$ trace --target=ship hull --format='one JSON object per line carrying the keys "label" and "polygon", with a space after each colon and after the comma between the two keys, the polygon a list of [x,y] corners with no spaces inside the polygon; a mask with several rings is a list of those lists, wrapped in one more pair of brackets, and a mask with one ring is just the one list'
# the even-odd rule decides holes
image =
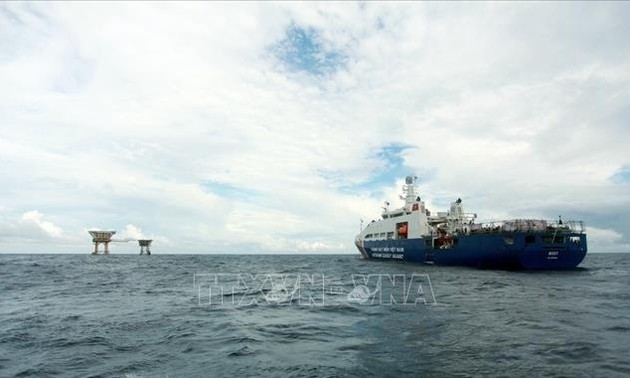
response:
{"label": "ship hull", "polygon": [[445,244],[434,238],[425,238],[390,240],[357,241],[356,244],[363,257],[369,259],[392,259],[420,263],[443,265],[469,266],[489,268],[528,269],[571,269],[577,267],[583,260],[587,252],[586,235],[581,233],[562,233],[554,234],[532,233],[500,233],[462,235]]}

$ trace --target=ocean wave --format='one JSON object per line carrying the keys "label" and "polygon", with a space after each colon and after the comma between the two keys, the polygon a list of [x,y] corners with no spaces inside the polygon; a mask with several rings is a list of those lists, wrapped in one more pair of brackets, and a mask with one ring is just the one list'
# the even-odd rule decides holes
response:
{"label": "ocean wave", "polygon": [[[483,270],[381,262],[373,264],[348,256],[294,256],[289,259],[277,256],[150,256],[112,256],[95,259],[88,255],[0,256],[0,376],[113,376],[118,377],[229,376],[366,376],[424,375],[428,376],[493,375],[502,370],[516,376],[594,376],[630,375],[625,353],[630,347],[629,293],[620,272],[630,272],[630,258],[616,255],[589,256],[584,271],[536,273]],[[327,293],[324,302],[309,306],[290,297],[275,304],[264,301],[265,295],[279,292],[269,288],[242,291],[260,300],[258,304],[214,306],[201,304],[192,279],[193,274],[221,270],[232,272],[244,271],[287,272],[310,271],[325,272],[335,290]],[[430,274],[437,304],[412,306],[350,303],[346,294],[353,289],[352,274],[410,274],[419,272]]]}

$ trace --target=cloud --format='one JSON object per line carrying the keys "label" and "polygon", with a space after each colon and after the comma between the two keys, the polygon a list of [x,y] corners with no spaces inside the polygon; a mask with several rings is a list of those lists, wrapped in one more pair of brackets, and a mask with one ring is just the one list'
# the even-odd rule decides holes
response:
{"label": "cloud", "polygon": [[593,227],[588,227],[587,232],[588,237],[589,249],[601,252],[624,252],[630,249],[630,244],[624,240],[623,235],[611,229],[601,229]]}
{"label": "cloud", "polygon": [[148,239],[152,240],[158,244],[168,245],[171,242],[166,237],[155,235],[148,235],[144,233],[139,227],[132,224],[128,224],[120,233],[117,233],[115,239],[127,241],[134,241],[144,239]]}
{"label": "cloud", "polygon": [[395,202],[404,175],[414,173],[421,177],[421,195],[436,212],[461,195],[467,208],[486,220],[512,217],[583,218],[589,226],[619,233],[615,248],[629,252],[630,217],[622,210],[630,205],[626,183],[630,74],[629,7],[623,3],[583,3],[555,5],[525,4],[377,3],[180,4],[146,3],[8,3],[0,9],[0,85],[0,181],[0,203],[14,225],[18,215],[38,208],[50,223],[82,243],[86,224],[159,236],[170,241],[170,252],[322,251],[354,252],[352,242],[360,220],[378,218],[382,201]]}
{"label": "cloud", "polygon": [[34,210],[23,214],[21,218],[19,223],[18,223],[20,227],[34,228],[39,230],[48,236],[52,238],[58,238],[62,236],[62,229],[50,222],[43,220],[43,214],[39,213],[38,211]]}
{"label": "cloud", "polygon": [[120,234],[119,236],[123,238],[129,238],[134,240],[143,239],[147,238],[142,232],[140,228],[131,224],[128,224],[125,228]]}
{"label": "cloud", "polygon": [[50,221],[45,220],[43,214],[36,210],[32,210],[24,213],[17,217],[8,216],[8,214],[1,214],[0,223],[0,242],[13,240],[17,240],[30,243],[33,242],[64,242],[69,241],[61,228]]}

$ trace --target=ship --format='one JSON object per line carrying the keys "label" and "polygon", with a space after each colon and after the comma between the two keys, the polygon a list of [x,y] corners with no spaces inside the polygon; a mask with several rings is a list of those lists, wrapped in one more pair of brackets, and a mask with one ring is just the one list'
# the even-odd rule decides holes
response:
{"label": "ship", "polygon": [[583,221],[564,220],[560,217],[556,220],[532,219],[515,219],[487,222],[477,222],[477,214],[464,212],[461,197],[451,203],[449,211],[433,213],[426,208],[415,186],[418,177],[408,175],[402,188],[404,204],[401,208],[390,210],[387,201],[379,220],[373,220],[364,227],[362,221],[361,232],[355,237],[355,244],[363,258],[370,260],[374,259],[399,260],[425,264],[467,266],[486,268],[527,269],[572,269],[577,267],[583,260],[587,252],[587,240]]}

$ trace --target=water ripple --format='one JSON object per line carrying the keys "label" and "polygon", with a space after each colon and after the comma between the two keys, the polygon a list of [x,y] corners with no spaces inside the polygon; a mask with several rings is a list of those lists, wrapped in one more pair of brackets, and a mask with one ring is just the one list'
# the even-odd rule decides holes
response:
{"label": "water ripple", "polygon": [[[0,376],[55,376],[158,377],[189,376],[369,376],[463,376],[472,375],[541,376],[630,376],[627,352],[630,348],[630,255],[591,255],[585,260],[583,269],[567,272],[514,272],[362,261],[353,256],[142,256],[0,255]],[[199,305],[192,282],[192,274],[212,272],[327,274],[336,290],[327,295],[325,306],[302,306],[293,298],[270,305],[263,302],[270,289],[244,291],[241,295],[258,295],[261,303],[221,307]],[[349,303],[346,294],[353,289],[352,274],[430,274],[438,304],[430,306],[408,306]]]}

